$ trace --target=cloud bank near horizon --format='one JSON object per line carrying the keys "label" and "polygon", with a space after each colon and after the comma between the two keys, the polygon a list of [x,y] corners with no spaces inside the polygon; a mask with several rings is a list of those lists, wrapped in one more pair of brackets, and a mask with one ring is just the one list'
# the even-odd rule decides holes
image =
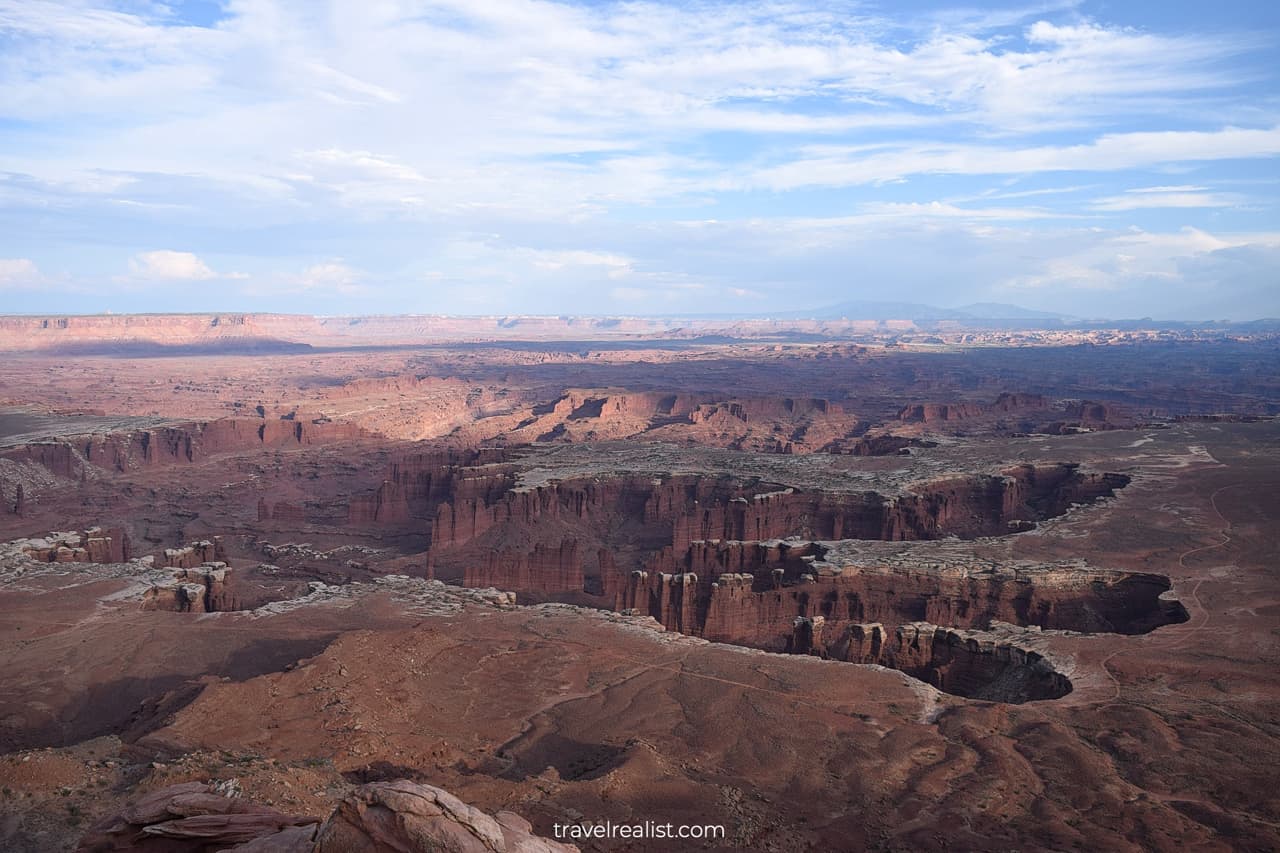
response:
{"label": "cloud bank near horizon", "polygon": [[1172,11],[1156,3],[1114,7],[1081,2],[993,5],[981,11],[934,3],[609,2],[365,0],[192,0],[0,0],[0,303],[5,311],[282,310],[315,313],[768,313],[859,298],[955,305],[994,301],[1085,316],[1239,319],[1280,315],[1280,91],[1280,18],[1245,3]]}

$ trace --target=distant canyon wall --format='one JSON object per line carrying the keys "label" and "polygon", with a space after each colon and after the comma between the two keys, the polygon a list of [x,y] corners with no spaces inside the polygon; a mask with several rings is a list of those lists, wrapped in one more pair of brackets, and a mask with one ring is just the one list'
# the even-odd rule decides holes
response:
{"label": "distant canyon wall", "polygon": [[242,314],[183,314],[0,316],[0,351],[74,350],[129,345],[167,347],[281,342],[317,346],[392,345],[442,341],[526,340],[531,339],[574,340],[640,336],[686,338],[715,333],[740,337],[760,337],[789,332],[836,336],[884,330],[910,330],[916,327],[911,321],[722,320],[627,317],[596,317],[500,315],[468,317],[433,315],[395,315],[348,317],[318,317],[306,315],[246,313]]}

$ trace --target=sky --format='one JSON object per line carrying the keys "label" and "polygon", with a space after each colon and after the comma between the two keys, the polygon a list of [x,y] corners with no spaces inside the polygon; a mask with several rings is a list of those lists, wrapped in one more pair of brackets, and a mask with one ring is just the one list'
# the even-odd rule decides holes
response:
{"label": "sky", "polygon": [[322,314],[767,314],[855,300],[911,301],[946,307],[993,301],[1092,318],[1246,320],[1280,314],[1280,4],[1242,0],[937,4],[930,2],[548,2],[544,0],[48,0],[0,0],[0,313],[267,311]]}

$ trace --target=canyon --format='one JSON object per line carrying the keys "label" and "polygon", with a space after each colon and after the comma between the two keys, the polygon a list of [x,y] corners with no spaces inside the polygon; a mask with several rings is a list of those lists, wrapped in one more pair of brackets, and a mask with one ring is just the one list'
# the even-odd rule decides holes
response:
{"label": "canyon", "polygon": [[[0,668],[8,688],[0,699],[0,845],[12,850],[111,849],[161,835],[172,850],[206,850],[188,830],[219,832],[226,849],[376,849],[389,807],[427,834],[483,825],[489,845],[550,843],[553,825],[594,820],[721,823],[728,833],[706,849],[1268,849],[1280,840],[1269,780],[1280,752],[1275,625],[1280,391],[1275,336],[1092,330],[989,331],[914,325],[745,321],[735,324],[565,318],[310,318],[279,315],[0,318]],[[582,850],[674,849],[613,839],[588,842]]]}

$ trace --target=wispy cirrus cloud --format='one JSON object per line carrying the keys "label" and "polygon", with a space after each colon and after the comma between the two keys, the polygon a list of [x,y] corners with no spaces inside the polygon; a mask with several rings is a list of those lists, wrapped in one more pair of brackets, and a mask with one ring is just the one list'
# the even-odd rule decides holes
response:
{"label": "wispy cirrus cloud", "polygon": [[744,179],[745,183],[783,190],[817,186],[845,186],[893,181],[916,175],[994,175],[1057,172],[1110,172],[1180,163],[1243,159],[1271,158],[1280,155],[1280,125],[1259,129],[1230,127],[1207,131],[1168,131],[1107,134],[1085,144],[1023,147],[944,143],[924,144],[914,143],[901,148],[878,147],[873,149],[815,146],[791,162],[762,169]]}
{"label": "wispy cirrus cloud", "polygon": [[1091,206],[1094,210],[1116,212],[1160,208],[1224,208],[1242,205],[1246,201],[1242,196],[1232,193],[1211,192],[1208,187],[1183,185],[1185,186],[1158,186],[1129,189],[1123,194],[1094,199]]}

